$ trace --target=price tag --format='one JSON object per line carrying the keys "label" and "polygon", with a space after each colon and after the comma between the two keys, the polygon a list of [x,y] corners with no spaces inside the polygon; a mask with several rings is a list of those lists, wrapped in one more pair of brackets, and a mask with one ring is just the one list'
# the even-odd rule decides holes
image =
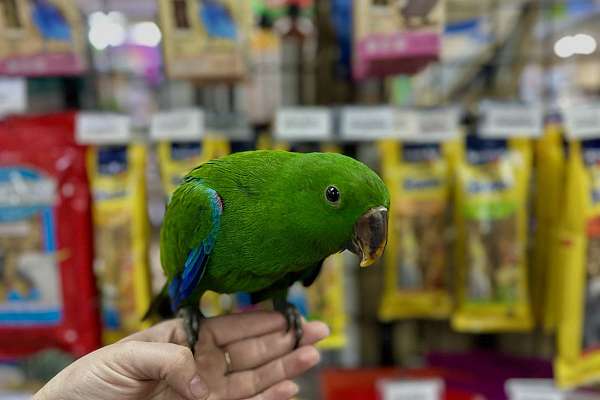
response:
{"label": "price tag", "polygon": [[543,133],[543,111],[541,105],[527,104],[514,104],[492,102],[488,101],[481,104],[480,109],[480,114],[482,117],[479,133],[482,137],[493,138],[532,137],[533,138],[538,137]]}
{"label": "price tag", "polygon": [[313,141],[330,140],[332,137],[332,117],[331,112],[328,108],[320,107],[296,107],[294,108],[286,108],[278,110],[276,117],[275,132],[275,137],[280,140],[293,141]]}
{"label": "price tag", "polygon": [[395,134],[395,117],[393,107],[346,107],[341,110],[340,133],[342,138],[346,140],[357,141],[368,141],[391,137]]}
{"label": "price tag", "polygon": [[381,400],[441,400],[443,395],[444,385],[443,381],[438,379],[423,379],[421,380],[405,380],[401,381],[389,380],[384,380],[378,383],[378,388]]}
{"label": "price tag", "polygon": [[576,139],[595,138],[600,137],[600,104],[584,104],[586,105],[574,106],[563,110],[563,115],[567,136],[572,139]]}
{"label": "price tag", "polygon": [[414,138],[418,136],[418,120],[417,115],[414,110],[404,109],[394,109],[394,138],[401,139]]}
{"label": "price tag", "polygon": [[407,130],[402,137],[403,139],[417,142],[430,143],[444,142],[455,138],[458,134],[459,128],[459,111],[455,108],[445,108],[441,109],[435,109],[419,110],[414,112],[415,123],[416,127],[413,134]]}
{"label": "price tag", "polygon": [[0,117],[10,114],[23,113],[27,110],[27,89],[26,80],[23,78],[0,78]]}
{"label": "price tag", "polygon": [[194,108],[189,109],[181,109],[156,113],[151,119],[150,136],[152,140],[159,141],[198,141],[204,136],[204,114],[202,110]]}
{"label": "price tag", "polygon": [[555,387],[553,380],[549,379],[509,379],[505,385],[505,390],[510,400],[566,400],[565,393]]}
{"label": "price tag", "polygon": [[242,113],[230,112],[220,113],[207,113],[205,116],[206,134],[216,133],[216,134],[224,136],[233,141],[251,141],[253,138],[253,134],[247,119]]}
{"label": "price tag", "polygon": [[100,145],[111,144],[123,144],[131,142],[130,117],[114,113],[90,112],[82,112],[77,115],[76,122],[76,139],[79,144],[96,144]]}

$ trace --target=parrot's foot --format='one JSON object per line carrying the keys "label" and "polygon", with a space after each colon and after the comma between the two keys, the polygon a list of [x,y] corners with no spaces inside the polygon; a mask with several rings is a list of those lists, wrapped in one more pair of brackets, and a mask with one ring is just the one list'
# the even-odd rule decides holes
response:
{"label": "parrot's foot", "polygon": [[205,318],[197,306],[187,306],[179,310],[179,315],[183,320],[184,327],[188,346],[193,353],[195,353],[195,346],[198,340],[199,332],[202,322]]}
{"label": "parrot's foot", "polygon": [[274,300],[274,306],[275,310],[281,313],[286,318],[287,326],[287,331],[293,330],[295,336],[295,340],[294,349],[298,348],[298,347],[303,335],[302,320],[301,314],[296,307],[292,304],[286,301],[282,301]]}

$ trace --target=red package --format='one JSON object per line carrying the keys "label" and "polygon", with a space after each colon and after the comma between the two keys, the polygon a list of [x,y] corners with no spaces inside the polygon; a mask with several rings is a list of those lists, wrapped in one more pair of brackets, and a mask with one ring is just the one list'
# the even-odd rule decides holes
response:
{"label": "red package", "polygon": [[85,166],[85,149],[74,142],[74,113],[30,117],[13,117],[0,121],[0,358],[14,358],[24,356],[46,348],[58,348],[79,356],[98,348],[100,344],[100,326],[92,264],[92,240],[90,199]]}

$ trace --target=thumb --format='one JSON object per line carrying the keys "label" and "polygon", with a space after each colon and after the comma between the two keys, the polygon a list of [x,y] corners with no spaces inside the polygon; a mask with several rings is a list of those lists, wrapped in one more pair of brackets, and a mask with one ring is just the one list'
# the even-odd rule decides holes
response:
{"label": "thumb", "polygon": [[208,388],[202,379],[197,373],[197,367],[192,352],[186,347],[170,343],[128,341],[113,345],[118,356],[116,359],[118,366],[135,379],[146,380],[165,381],[173,390],[186,399],[195,400],[204,400],[209,396]]}

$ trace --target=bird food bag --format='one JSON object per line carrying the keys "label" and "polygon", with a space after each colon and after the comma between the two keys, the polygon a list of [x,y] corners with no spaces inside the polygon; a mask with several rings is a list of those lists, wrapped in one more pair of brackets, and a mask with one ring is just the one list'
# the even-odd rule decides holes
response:
{"label": "bird food bag", "polygon": [[[205,136],[201,141],[193,142],[175,142],[163,141],[158,144],[158,150],[160,171],[162,184],[165,196],[168,199],[186,174],[195,167],[210,160],[222,157],[230,153],[230,146],[228,140],[221,136],[213,136]],[[223,314],[230,311],[233,307],[231,298],[226,295],[220,295],[214,292],[208,291],[203,295],[201,302],[201,309],[204,316],[209,317]]]}
{"label": "bird food bag", "polygon": [[225,156],[230,153],[230,149],[229,142],[224,137],[216,136],[207,136],[202,141],[194,142],[162,142],[158,144],[158,153],[162,183],[165,194],[169,197],[186,174],[195,167],[207,161]]}
{"label": "bird food bag", "polygon": [[0,74],[26,76],[71,75],[81,73],[86,69],[85,53],[85,40],[88,36],[83,34],[83,26],[79,9],[71,0],[47,0],[25,1],[10,0],[0,2],[0,31],[3,35],[6,47],[4,52],[0,56]]}
{"label": "bird food bag", "polygon": [[92,268],[92,241],[90,196],[85,169],[85,149],[74,142],[74,115],[67,113],[30,117],[13,117],[0,121],[0,359],[25,356],[47,348],[59,348],[79,357],[100,346],[100,329],[96,293]]}
{"label": "bird food bag", "polygon": [[93,199],[93,215],[95,239],[95,255],[94,266],[101,294],[103,337],[105,343],[113,342],[144,327],[142,317],[148,308],[151,294],[148,261],[148,235],[145,186],[145,171],[146,149],[140,145],[115,145],[113,146],[93,146],[89,148],[87,160]]}
{"label": "bird food bag", "polygon": [[456,257],[457,275],[457,306],[452,317],[452,325],[457,331],[476,332],[521,331],[532,329],[532,319],[529,299],[527,257],[528,217],[527,213],[531,162],[530,139],[484,139],[471,134],[466,140],[465,150],[459,157],[455,172],[456,189],[455,197]]}
{"label": "bird food bag", "polygon": [[451,263],[451,251],[448,240],[448,228],[451,215],[450,200],[451,176],[451,144],[399,144],[395,142],[386,142],[381,145],[384,163],[384,179],[391,194],[390,234],[388,240],[388,247],[385,253],[385,282],[384,293],[379,313],[380,319],[387,321],[400,318],[414,318],[419,317],[442,318],[449,317],[452,305],[449,283],[449,267]]}
{"label": "bird food bag", "polygon": [[358,0],[353,2],[354,14],[354,38],[353,75],[357,80],[375,76],[379,77],[398,74],[414,74],[423,69],[429,63],[438,59],[441,47],[441,37],[443,30],[445,11],[445,0],[408,0],[400,2],[375,0]]}
{"label": "bird food bag", "polygon": [[164,43],[167,75],[171,78],[193,79],[199,81],[230,81],[242,79],[246,73],[245,56],[245,48],[252,17],[250,2],[233,0],[159,0],[160,19]]}
{"label": "bird food bag", "polygon": [[[346,294],[346,281],[344,269],[348,267],[345,263],[344,253],[336,253],[324,260],[320,274],[314,283],[306,289],[299,281],[290,287],[288,294],[288,301],[296,306],[303,316],[311,320],[316,319],[324,322],[330,327],[330,336],[318,344],[321,349],[330,350],[340,349],[346,346],[348,326]],[[341,153],[340,147],[332,143],[319,144],[315,143],[299,143],[293,144],[285,142],[272,142],[268,136],[263,135],[258,139],[257,148],[264,150],[272,149],[301,152],[332,152]],[[245,296],[241,296],[238,300],[238,304],[248,306],[249,300],[244,301]]]}
{"label": "bird food bag", "polygon": [[559,259],[557,294],[559,292],[560,311],[558,322],[558,356],[555,363],[555,371],[558,384],[563,387],[570,387],[600,381],[600,139],[570,140],[565,174],[564,201],[561,211],[561,217],[558,255]]}
{"label": "bird food bag", "polygon": [[324,261],[323,266],[318,278],[306,291],[307,302],[308,308],[307,313],[308,319],[324,321],[330,327],[330,335],[319,344],[320,348],[325,349],[337,349],[345,347],[347,342],[347,316],[345,300],[344,257],[343,253],[337,253],[329,257]]}
{"label": "bird food bag", "polygon": [[560,291],[556,289],[558,284],[557,273],[559,258],[557,253],[559,244],[558,233],[560,209],[564,203],[561,194],[564,189],[565,154],[563,146],[561,125],[555,121],[546,125],[544,135],[535,142],[535,179],[533,224],[534,229],[533,236],[531,279],[532,304],[537,323],[547,332],[551,332],[555,329],[557,316],[557,309],[560,303]]}

